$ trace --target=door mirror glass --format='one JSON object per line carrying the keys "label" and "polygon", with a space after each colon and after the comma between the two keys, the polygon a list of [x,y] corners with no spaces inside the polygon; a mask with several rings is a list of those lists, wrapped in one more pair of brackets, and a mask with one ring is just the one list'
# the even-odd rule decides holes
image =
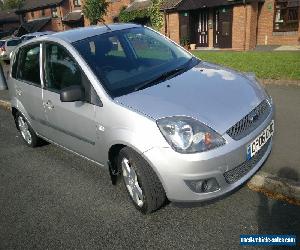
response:
{"label": "door mirror glass", "polygon": [[60,98],[61,102],[71,102],[80,101],[84,100],[84,93],[83,89],[79,86],[74,85],[74,86],[67,87],[61,90],[60,93]]}

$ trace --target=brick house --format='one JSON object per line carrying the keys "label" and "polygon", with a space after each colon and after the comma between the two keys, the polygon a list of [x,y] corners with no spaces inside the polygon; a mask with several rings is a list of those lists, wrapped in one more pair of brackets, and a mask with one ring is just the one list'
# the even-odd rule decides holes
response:
{"label": "brick house", "polygon": [[[300,0],[163,0],[161,8],[164,14],[164,26],[161,32],[178,43],[187,40],[199,47],[231,48],[237,50],[247,50],[255,48],[258,45],[299,45],[300,29]],[[136,0],[133,4],[128,7],[128,12],[134,5],[137,10],[141,5],[149,6],[145,3],[151,0]]]}
{"label": "brick house", "polygon": [[[18,35],[39,31],[60,31],[67,30],[73,28],[85,26],[89,26],[89,21],[83,15],[82,11],[82,7],[84,3],[84,0],[25,0],[25,1],[21,8],[15,12],[21,17],[21,26],[19,29]],[[110,4],[108,8],[107,14],[104,18],[106,22],[110,23],[116,20],[119,14],[120,10],[123,6],[127,6],[132,0],[109,0]]]}

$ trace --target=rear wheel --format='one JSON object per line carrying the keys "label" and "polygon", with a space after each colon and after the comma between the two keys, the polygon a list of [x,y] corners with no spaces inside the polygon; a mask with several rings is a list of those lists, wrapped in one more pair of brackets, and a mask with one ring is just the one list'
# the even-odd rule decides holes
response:
{"label": "rear wheel", "polygon": [[158,209],[163,206],[166,200],[166,197],[164,189],[161,183],[156,174],[146,161],[137,153],[131,149],[126,147],[120,151],[118,159],[118,165],[121,171],[123,178],[125,186],[132,201],[136,208],[143,213],[146,214],[150,213]]}
{"label": "rear wheel", "polygon": [[27,121],[22,114],[18,113],[17,113],[15,117],[16,124],[18,129],[19,129],[20,133],[25,144],[31,147],[35,147],[39,145],[41,142],[42,141],[36,134]]}

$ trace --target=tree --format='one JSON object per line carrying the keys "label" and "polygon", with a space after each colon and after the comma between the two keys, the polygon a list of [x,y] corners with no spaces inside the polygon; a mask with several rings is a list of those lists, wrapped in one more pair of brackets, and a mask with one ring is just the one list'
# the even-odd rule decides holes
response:
{"label": "tree", "polygon": [[16,9],[20,8],[23,3],[23,0],[5,0],[0,2],[2,3],[1,5],[1,9],[8,10],[12,9]]}
{"label": "tree", "polygon": [[99,21],[103,21],[103,18],[107,11],[109,4],[106,0],[86,0],[84,5],[83,8],[83,14],[84,14],[86,18],[88,18],[91,24],[92,25],[96,25]]}
{"label": "tree", "polygon": [[163,1],[159,0],[152,0],[152,5],[150,9],[150,21],[153,28],[159,31],[160,31],[163,26],[164,23],[163,16],[162,12],[160,11],[161,3]]}
{"label": "tree", "polygon": [[162,1],[163,0],[151,0],[152,2],[150,6],[149,7],[142,10],[135,10],[128,12],[125,9],[127,8],[122,7],[121,12],[120,10],[119,18],[121,22],[138,22],[139,20],[148,19],[151,26],[152,27],[157,30],[160,31],[163,26],[164,23],[163,14],[160,9]]}

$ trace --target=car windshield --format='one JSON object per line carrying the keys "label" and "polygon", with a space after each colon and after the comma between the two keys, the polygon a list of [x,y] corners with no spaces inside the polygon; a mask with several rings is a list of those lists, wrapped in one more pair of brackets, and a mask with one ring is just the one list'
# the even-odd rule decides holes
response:
{"label": "car windshield", "polygon": [[0,47],[2,47],[5,43],[5,41],[1,40],[0,41]]}
{"label": "car windshield", "polygon": [[89,65],[95,74],[102,83],[107,92],[113,97],[124,95],[143,88],[148,87],[161,81],[163,76],[170,77],[184,71],[189,69],[194,65],[195,61],[191,55],[161,35],[147,28],[141,27],[137,27],[118,31],[111,32],[87,38],[73,43],[73,45],[79,52]]}
{"label": "car windshield", "polygon": [[21,39],[15,39],[7,41],[7,46],[17,46],[21,41]]}

